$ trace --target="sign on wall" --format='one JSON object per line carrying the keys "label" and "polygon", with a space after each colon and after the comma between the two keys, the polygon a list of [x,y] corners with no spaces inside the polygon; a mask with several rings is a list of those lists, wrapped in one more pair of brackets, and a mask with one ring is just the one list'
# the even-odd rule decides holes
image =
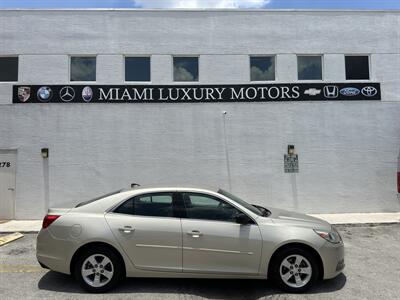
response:
{"label": "sign on wall", "polygon": [[299,171],[299,165],[298,158],[298,154],[294,154],[290,155],[289,154],[285,154],[284,157],[284,172],[287,173],[298,173]]}
{"label": "sign on wall", "polygon": [[381,100],[380,83],[363,82],[355,83],[325,83],[273,84],[241,85],[13,85],[13,103],[158,103],[163,102],[167,103],[182,102],[264,102],[279,101],[283,102],[290,101],[339,101],[362,100]]}

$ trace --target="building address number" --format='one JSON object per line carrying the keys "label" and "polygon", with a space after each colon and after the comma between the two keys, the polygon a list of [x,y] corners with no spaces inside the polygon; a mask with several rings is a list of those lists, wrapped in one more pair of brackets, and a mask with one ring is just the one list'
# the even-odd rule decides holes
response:
{"label": "building address number", "polygon": [[0,162],[0,168],[8,168],[12,165],[11,164],[10,162]]}

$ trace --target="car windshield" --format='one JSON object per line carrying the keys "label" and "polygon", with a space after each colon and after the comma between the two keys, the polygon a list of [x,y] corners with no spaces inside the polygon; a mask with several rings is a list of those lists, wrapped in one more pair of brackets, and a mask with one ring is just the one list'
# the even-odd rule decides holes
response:
{"label": "car windshield", "polygon": [[104,195],[99,196],[95,198],[85,201],[81,202],[75,206],[76,208],[79,207],[83,206],[96,201],[109,196],[119,193],[125,190],[123,189],[121,189]]}
{"label": "car windshield", "polygon": [[220,189],[219,188],[218,193],[223,195],[236,202],[247,209],[256,214],[259,216],[263,216],[263,212],[259,209],[243,200],[236,196],[224,190]]}

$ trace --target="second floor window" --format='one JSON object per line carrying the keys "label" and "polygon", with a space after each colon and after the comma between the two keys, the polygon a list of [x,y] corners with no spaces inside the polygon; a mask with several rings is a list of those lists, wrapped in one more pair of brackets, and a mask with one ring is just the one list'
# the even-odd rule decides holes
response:
{"label": "second floor window", "polygon": [[150,81],[150,57],[125,57],[125,81]]}
{"label": "second floor window", "polygon": [[322,56],[318,55],[319,56],[315,55],[316,56],[299,56],[297,57],[298,69],[298,80],[322,80]]}
{"label": "second floor window", "polygon": [[252,56],[254,57],[250,57],[250,80],[253,81],[271,81],[275,80],[275,57],[271,56]]}
{"label": "second floor window", "polygon": [[81,56],[83,57],[76,56],[72,56],[70,62],[70,81],[96,81],[96,57],[89,57]]}
{"label": "second floor window", "polygon": [[198,57],[173,57],[173,75],[174,81],[198,81],[199,79],[199,74]]}
{"label": "second floor window", "polygon": [[347,80],[368,80],[370,79],[369,68],[369,57],[367,56],[345,56],[346,81]]}
{"label": "second floor window", "polygon": [[18,81],[18,57],[0,57],[0,82],[14,82]]}

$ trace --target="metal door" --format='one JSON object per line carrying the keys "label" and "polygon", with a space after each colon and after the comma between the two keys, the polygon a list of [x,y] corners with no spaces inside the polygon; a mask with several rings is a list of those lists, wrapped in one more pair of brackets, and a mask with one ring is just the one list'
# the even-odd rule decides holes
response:
{"label": "metal door", "polygon": [[16,150],[0,150],[0,219],[13,219],[15,215],[15,198],[16,176]]}

